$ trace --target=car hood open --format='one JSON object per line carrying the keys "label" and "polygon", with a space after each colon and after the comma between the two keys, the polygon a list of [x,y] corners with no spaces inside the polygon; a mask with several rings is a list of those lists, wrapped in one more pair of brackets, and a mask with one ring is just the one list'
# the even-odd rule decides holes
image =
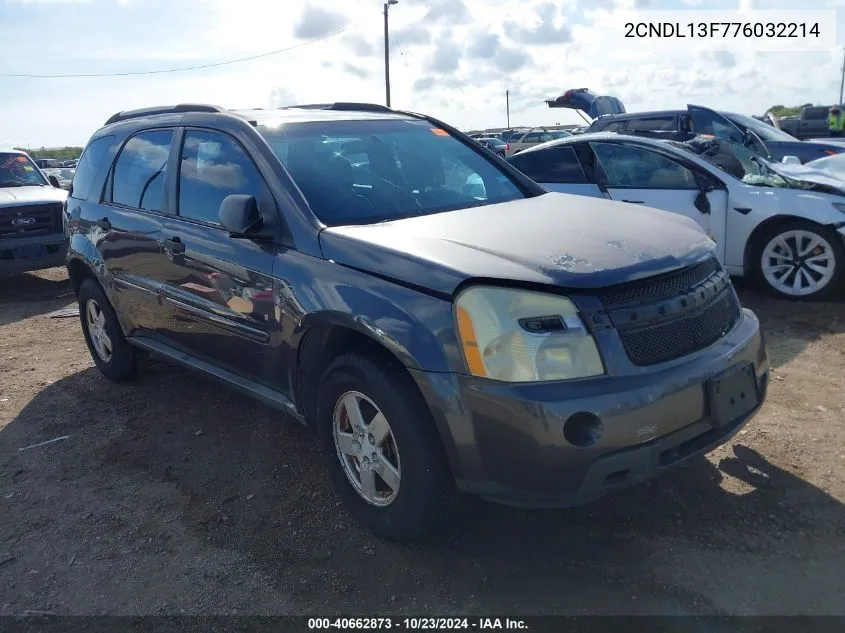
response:
{"label": "car hood open", "polygon": [[714,244],[694,221],[679,215],[620,202],[556,193],[549,193],[533,198],[369,225],[333,227],[322,231],[320,239],[324,257],[338,263],[408,284],[450,295],[466,279],[487,279],[551,285],[572,289],[604,287],[670,271],[697,261],[714,248]]}

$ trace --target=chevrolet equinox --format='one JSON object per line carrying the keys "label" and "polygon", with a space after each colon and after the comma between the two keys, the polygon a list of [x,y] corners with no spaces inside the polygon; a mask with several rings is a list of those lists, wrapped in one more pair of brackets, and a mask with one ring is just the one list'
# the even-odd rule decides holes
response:
{"label": "chevrolet equinox", "polygon": [[381,537],[397,540],[422,538],[441,522],[458,491],[509,504],[540,507],[578,504],[651,477],[726,442],[757,412],[767,394],[768,360],[756,316],[741,305],[709,239],[691,219],[619,202],[549,192],[456,129],[432,118],[370,104],[336,103],[239,111],[193,104],[119,112],[93,135],[80,160],[66,206],[70,242],[67,266],[78,301],[83,335],[96,365],[109,380],[131,379],[139,350],[183,364],[275,406],[315,431],[337,492],[354,517]]}

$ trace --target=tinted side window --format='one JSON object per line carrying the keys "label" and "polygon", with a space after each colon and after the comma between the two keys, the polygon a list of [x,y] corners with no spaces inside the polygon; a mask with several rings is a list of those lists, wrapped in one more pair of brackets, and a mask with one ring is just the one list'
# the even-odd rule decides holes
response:
{"label": "tinted side window", "polygon": [[606,175],[608,187],[648,189],[697,189],[697,184],[693,172],[676,162],[656,153],[633,146],[605,143],[596,143],[591,145]]}
{"label": "tinted side window", "polygon": [[142,209],[160,211],[164,209],[164,180],[173,132],[169,130],[155,130],[140,133],[130,139],[122,149],[114,166],[112,193],[112,201],[119,204]]}
{"label": "tinted side window", "polygon": [[631,119],[627,129],[631,131],[671,131],[675,129],[675,119],[671,116],[666,117],[655,117],[644,119]]}
{"label": "tinted side window", "polygon": [[71,197],[79,199],[86,199],[90,194],[94,179],[106,162],[109,150],[114,141],[114,136],[105,136],[94,140],[87,146],[78,162],[73,179]]}
{"label": "tinted side window", "polygon": [[534,132],[527,134],[522,140],[522,142],[537,142],[540,140],[541,134],[538,132]]}
{"label": "tinted side window", "polygon": [[609,121],[606,125],[598,127],[597,131],[604,131],[608,132],[615,131],[619,131],[625,129],[626,125],[629,121],[624,120],[620,121]]}
{"label": "tinted side window", "polygon": [[253,195],[258,201],[261,190],[261,176],[244,149],[230,137],[216,132],[196,130],[187,130],[182,151],[179,182],[179,216],[219,225],[218,213],[221,203],[226,196],[236,194]]}
{"label": "tinted side window", "polygon": [[803,118],[806,120],[813,120],[826,119],[829,111],[828,108],[818,107],[812,108],[806,108],[803,113]]}
{"label": "tinted side window", "polygon": [[534,181],[542,183],[569,183],[582,184],[588,182],[573,149],[569,147],[552,147],[547,149],[521,153],[512,157],[509,162]]}

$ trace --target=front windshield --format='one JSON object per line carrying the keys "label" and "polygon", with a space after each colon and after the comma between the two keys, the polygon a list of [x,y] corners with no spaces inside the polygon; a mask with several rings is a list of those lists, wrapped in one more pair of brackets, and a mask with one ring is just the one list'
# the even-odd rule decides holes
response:
{"label": "front windshield", "polygon": [[725,114],[726,116],[742,126],[753,131],[765,141],[781,141],[796,142],[796,138],[766,123],[748,116],[734,113]]}
{"label": "front windshield", "polygon": [[0,152],[0,187],[7,187],[41,185],[47,185],[47,183],[38,167],[24,154],[4,152]]}
{"label": "front windshield", "polygon": [[287,169],[319,219],[328,226],[375,223],[515,200],[526,196],[507,174],[477,151],[426,121],[413,120],[380,119],[289,123],[275,127],[261,126],[257,128]]}

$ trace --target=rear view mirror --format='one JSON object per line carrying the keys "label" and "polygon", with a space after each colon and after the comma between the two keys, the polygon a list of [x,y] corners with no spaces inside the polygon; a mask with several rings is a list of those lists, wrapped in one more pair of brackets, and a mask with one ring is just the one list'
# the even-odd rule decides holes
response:
{"label": "rear view mirror", "polygon": [[795,156],[791,155],[783,156],[782,163],[785,164],[798,165],[802,164],[799,158]]}
{"label": "rear view mirror", "polygon": [[48,175],[48,180],[51,185],[56,188],[61,188],[60,183],[58,179],[55,175]]}
{"label": "rear view mirror", "polygon": [[262,228],[263,222],[254,196],[240,194],[228,195],[222,202],[219,211],[219,218],[221,225],[235,237],[249,237],[257,232]]}

